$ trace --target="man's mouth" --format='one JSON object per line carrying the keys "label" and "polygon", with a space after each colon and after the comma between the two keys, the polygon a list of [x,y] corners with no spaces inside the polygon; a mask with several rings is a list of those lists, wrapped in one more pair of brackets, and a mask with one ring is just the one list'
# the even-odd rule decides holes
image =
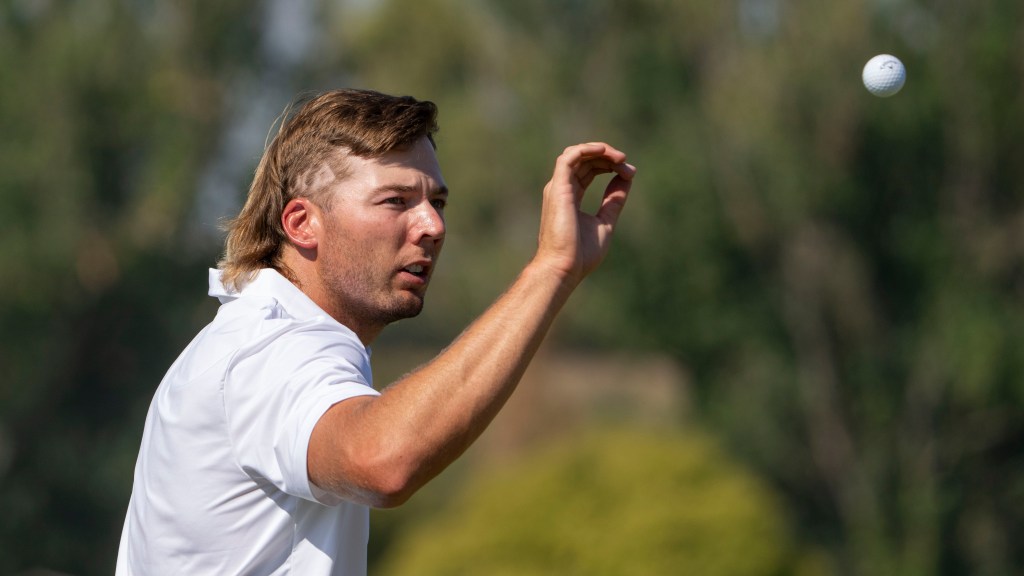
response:
{"label": "man's mouth", "polygon": [[424,277],[425,273],[425,269],[423,265],[419,264],[411,264],[413,265],[406,266],[403,270],[418,277]]}

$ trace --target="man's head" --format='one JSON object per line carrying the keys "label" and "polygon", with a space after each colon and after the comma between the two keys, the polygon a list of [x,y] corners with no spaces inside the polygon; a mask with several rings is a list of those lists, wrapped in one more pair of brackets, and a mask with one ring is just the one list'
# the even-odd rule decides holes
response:
{"label": "man's head", "polygon": [[267,148],[258,166],[245,204],[238,217],[229,222],[225,255],[219,264],[224,285],[239,290],[260,268],[273,268],[294,280],[293,275],[281,258],[289,240],[282,223],[283,212],[291,200],[304,197],[323,210],[332,209],[334,184],[348,175],[352,157],[367,159],[380,158],[393,151],[411,148],[425,138],[433,145],[433,135],[438,130],[436,105],[428,101],[418,101],[411,97],[397,97],[366,90],[336,90],[319,95],[305,104],[289,119],[283,121],[279,132]]}

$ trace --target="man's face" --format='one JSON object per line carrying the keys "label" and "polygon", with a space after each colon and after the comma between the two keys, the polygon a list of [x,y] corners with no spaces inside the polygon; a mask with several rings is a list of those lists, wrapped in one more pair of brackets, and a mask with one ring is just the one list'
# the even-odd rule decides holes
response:
{"label": "man's face", "polygon": [[319,270],[333,307],[354,330],[380,329],[392,322],[417,315],[422,309],[425,293],[443,244],[445,233],[444,210],[448,194],[433,147],[425,136],[408,149],[390,152],[381,157],[369,159],[352,156],[348,157],[348,176],[332,184],[330,209],[323,212],[324,235],[320,242],[317,257]]}

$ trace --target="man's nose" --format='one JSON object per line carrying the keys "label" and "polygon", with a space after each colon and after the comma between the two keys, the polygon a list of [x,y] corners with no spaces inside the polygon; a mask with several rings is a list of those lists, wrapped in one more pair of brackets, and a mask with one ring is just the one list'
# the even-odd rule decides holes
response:
{"label": "man's nose", "polygon": [[418,240],[424,237],[439,240],[444,238],[446,230],[446,226],[442,212],[430,202],[424,202],[417,208],[415,219],[414,232]]}

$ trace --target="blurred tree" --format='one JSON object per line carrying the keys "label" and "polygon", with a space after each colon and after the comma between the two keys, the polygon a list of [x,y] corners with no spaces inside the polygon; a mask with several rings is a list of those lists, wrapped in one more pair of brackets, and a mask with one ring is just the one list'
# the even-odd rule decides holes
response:
{"label": "blurred tree", "polygon": [[[659,2],[605,3],[572,7],[590,12],[587,45],[570,89],[553,89],[552,102],[573,102],[576,114],[601,127],[611,117],[643,133],[626,132],[623,146],[641,168],[640,186],[624,235],[603,275],[607,291],[574,318],[578,336],[607,344],[627,342],[670,350],[695,370],[703,415],[788,493],[804,515],[807,537],[827,542],[842,569],[852,574],[1008,573],[1023,563],[1021,544],[999,535],[1019,533],[1024,515],[1021,503],[1021,366],[1009,350],[1020,337],[1020,167],[1020,107],[1018,34],[1021,8],[1001,2],[931,8],[910,1],[873,6],[861,4],[759,3],[781,13],[754,31],[744,28],[744,3],[684,8]],[[907,92],[887,102],[869,98],[856,80],[871,45],[882,45],[908,58],[912,79]],[[591,64],[624,72],[620,83],[589,74]],[[524,28],[555,26],[540,8]],[[641,43],[621,43],[633,28],[647,34]]]}
{"label": "blurred tree", "polygon": [[800,550],[792,540],[779,503],[759,482],[729,460],[710,439],[696,432],[633,430],[612,428],[553,444],[526,461],[477,477],[442,514],[425,519],[399,535],[387,562],[376,571],[385,575],[479,574],[560,575],[680,574],[773,576],[826,574],[818,557]]}
{"label": "blurred tree", "polygon": [[6,2],[0,8],[0,75],[6,87],[0,99],[0,187],[5,225],[0,226],[0,265],[6,280],[0,288],[0,362],[4,379],[0,392],[0,572],[10,574],[38,566],[80,574],[109,574],[113,565],[146,405],[160,375],[211,309],[203,300],[204,267],[216,258],[216,246],[189,250],[183,221],[191,209],[196,182],[223,126],[224,82],[248,63],[258,20],[249,2],[221,2],[209,5],[104,1],[85,4],[56,2]]}
{"label": "blurred tree", "polygon": [[[1024,563],[1024,547],[1012,538],[1023,522],[1020,447],[1024,441],[1021,365],[1010,351],[1022,335],[1020,287],[1021,153],[1021,6],[1004,0],[938,5],[910,0],[835,4],[757,0],[696,4],[655,0],[578,2],[492,1],[473,5],[435,0],[421,13],[400,0],[379,11],[378,30],[407,30],[414,51],[433,13],[447,19],[437,43],[444,65],[409,59],[401,41],[386,33],[356,37],[368,46],[351,68],[381,84],[428,90],[439,102],[449,98],[459,106],[442,108],[446,125],[482,125],[504,117],[493,138],[467,138],[469,131],[442,141],[447,166],[484,166],[494,181],[473,209],[499,244],[528,255],[533,202],[511,203],[540,184],[523,175],[544,174],[544,155],[572,141],[605,138],[627,150],[642,172],[619,241],[607,264],[573,303],[559,334],[575,343],[665,349],[693,369],[702,417],[786,494],[802,519],[803,537],[827,545],[844,574],[1005,574]],[[880,50],[901,54],[911,71],[908,86],[895,99],[873,100],[859,84],[862,63]],[[472,287],[492,286],[495,254],[477,244],[458,258],[465,268],[484,271]],[[460,61],[473,73],[452,69]]]}

